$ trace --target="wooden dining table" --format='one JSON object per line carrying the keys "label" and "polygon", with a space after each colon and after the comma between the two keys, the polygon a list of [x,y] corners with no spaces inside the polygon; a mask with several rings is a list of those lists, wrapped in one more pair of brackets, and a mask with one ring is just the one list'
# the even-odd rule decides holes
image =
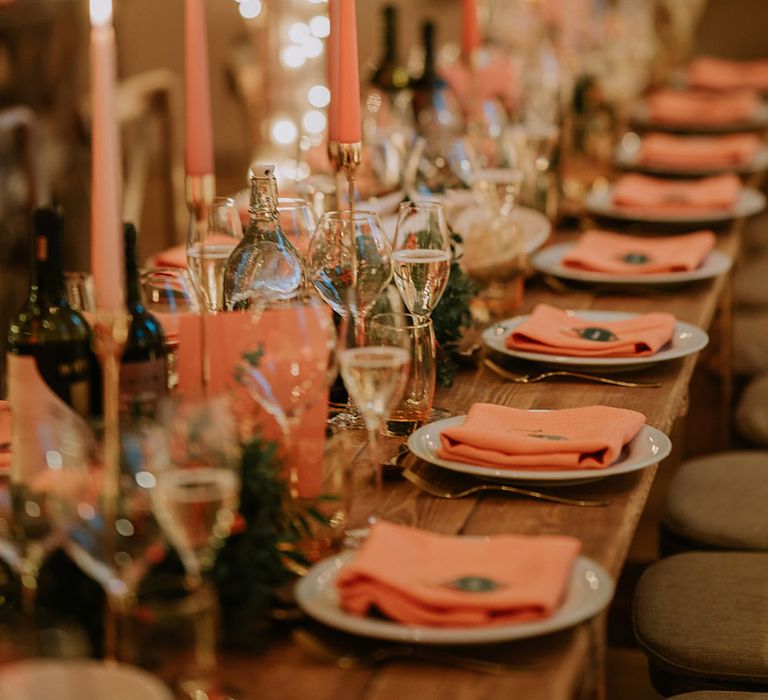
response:
{"label": "wooden dining table", "polygon": [[[510,663],[509,672],[496,676],[418,660],[391,660],[365,669],[347,670],[319,660],[292,642],[289,635],[277,637],[261,655],[224,653],[221,663],[222,677],[245,698],[276,700],[307,698],[314,700],[400,700],[500,698],[531,700],[605,697],[606,612],[591,620],[546,636],[458,649],[461,654]],[[451,387],[438,390],[434,403],[456,415],[464,414],[474,402],[488,402],[526,409],[559,409],[599,404],[637,410],[646,415],[648,424],[669,435],[676,421],[685,416],[694,397],[688,397],[692,376],[701,355],[714,370],[720,395],[702,413],[721,435],[707,437],[726,446],[730,390],[730,277],[726,275],[681,286],[602,290],[600,286],[584,286],[580,289],[546,285],[540,278],[528,280],[522,313],[545,301],[562,308],[641,312],[664,311],[710,332],[710,345],[705,351],[616,376],[640,382],[658,382],[658,387],[625,388],[561,377],[526,385],[505,380],[479,362],[462,370]],[[375,508],[383,517],[429,530],[456,535],[489,535],[501,533],[566,534],[581,539],[584,555],[603,566],[616,582],[621,572],[654,479],[664,464],[553,491],[575,498],[608,500],[606,507],[576,507],[492,492],[450,501],[426,495],[401,477],[388,478]],[[736,220],[718,232],[717,247],[737,259],[745,220]],[[496,355],[493,359],[514,373],[528,373],[542,368]],[[348,649],[369,648],[377,643],[341,634]],[[556,232],[551,242],[559,242],[575,235],[575,230]],[[307,624],[322,635],[323,627],[306,619],[297,624]]]}

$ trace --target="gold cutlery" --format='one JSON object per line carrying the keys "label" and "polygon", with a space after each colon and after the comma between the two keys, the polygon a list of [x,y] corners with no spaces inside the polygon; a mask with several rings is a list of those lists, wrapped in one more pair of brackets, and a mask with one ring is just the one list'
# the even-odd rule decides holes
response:
{"label": "gold cutlery", "polygon": [[489,370],[510,381],[525,384],[533,383],[553,377],[570,377],[610,385],[633,388],[652,388],[661,386],[659,382],[637,382],[566,370],[554,370],[546,371],[536,374],[513,374],[486,357],[484,364]]}
{"label": "gold cutlery", "polygon": [[345,670],[365,669],[389,660],[404,659],[412,659],[442,664],[482,673],[500,675],[535,668],[532,664],[496,662],[464,655],[460,653],[428,647],[405,645],[393,645],[374,648],[366,651],[354,650],[340,646],[321,637],[306,629],[299,628],[293,631],[292,638],[295,644],[318,660],[329,662]]}
{"label": "gold cutlery", "polygon": [[446,499],[456,499],[482,492],[497,492],[510,493],[545,501],[574,506],[609,506],[609,500],[588,500],[568,498],[523,488],[502,484],[474,483],[474,478],[456,474],[452,482],[441,474],[439,480],[432,480],[425,476],[424,472],[432,468],[426,467],[417,471],[412,468],[405,469],[402,473],[403,477],[424,492],[433,496]]}

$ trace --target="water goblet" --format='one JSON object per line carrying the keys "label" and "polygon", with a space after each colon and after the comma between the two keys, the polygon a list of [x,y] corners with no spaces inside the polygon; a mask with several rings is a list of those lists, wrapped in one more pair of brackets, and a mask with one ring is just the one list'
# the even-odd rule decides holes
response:
{"label": "water goblet", "polygon": [[311,238],[317,226],[317,217],[313,208],[306,200],[298,198],[282,198],[278,199],[278,211],[280,227],[306,263],[306,256]]}
{"label": "water goblet", "polygon": [[203,301],[212,314],[225,308],[223,289],[225,267],[230,255],[243,235],[243,231],[239,213],[233,198],[227,197],[215,197],[208,208],[206,227],[190,227],[190,237],[187,243],[187,256],[190,273]]}

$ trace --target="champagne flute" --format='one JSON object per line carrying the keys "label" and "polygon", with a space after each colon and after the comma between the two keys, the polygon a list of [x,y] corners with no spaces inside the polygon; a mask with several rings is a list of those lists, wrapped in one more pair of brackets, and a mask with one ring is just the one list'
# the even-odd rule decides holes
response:
{"label": "champagne flute", "polygon": [[[380,434],[392,410],[402,396],[408,376],[410,363],[410,342],[408,334],[380,332],[375,327],[363,337],[351,331],[350,312],[344,318],[338,346],[338,358],[341,375],[348,392],[364,420],[368,435],[372,471],[377,492],[381,489],[381,465]],[[356,289],[349,289],[347,295],[349,305],[354,305]]]}
{"label": "champagne flute", "polygon": [[241,220],[234,199],[229,197],[215,197],[208,208],[207,225],[204,229],[190,227],[190,238],[187,243],[187,256],[189,269],[197,289],[208,309],[213,313],[224,309],[223,281],[225,267],[230,255],[243,235]]}
{"label": "champagne flute", "polygon": [[434,202],[403,202],[399,208],[393,257],[395,283],[408,310],[414,315],[429,316],[439,301],[446,287],[450,271],[450,238],[442,205]]}

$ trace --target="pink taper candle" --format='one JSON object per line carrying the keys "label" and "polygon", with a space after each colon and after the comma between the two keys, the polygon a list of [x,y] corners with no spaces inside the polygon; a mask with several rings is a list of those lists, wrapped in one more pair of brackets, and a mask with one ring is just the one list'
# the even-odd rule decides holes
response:
{"label": "pink taper candle", "polygon": [[338,16],[338,70],[339,76],[338,85],[337,112],[335,116],[337,120],[336,139],[340,143],[355,143],[361,141],[362,136],[360,102],[360,93],[356,23],[355,0],[338,0],[339,5]]}
{"label": "pink taper candle", "polygon": [[112,0],[90,0],[91,35],[90,46],[92,117],[92,176],[91,199],[91,265],[94,281],[97,310],[112,313],[124,310],[124,274],[121,203],[121,154],[117,114],[115,37],[112,25]]}
{"label": "pink taper candle", "polygon": [[477,14],[477,8],[475,0],[462,0],[461,27],[461,42],[462,56],[467,63],[469,63],[474,52],[481,45],[480,31]]}
{"label": "pink taper candle", "polygon": [[340,0],[328,0],[328,11],[330,26],[330,30],[327,40],[326,53],[327,59],[328,85],[331,97],[328,109],[328,138],[330,142],[338,141],[339,62],[339,39],[338,41]]}
{"label": "pink taper candle", "polygon": [[208,50],[204,0],[185,0],[185,97],[186,141],[186,175],[191,176],[209,175],[214,173],[213,163],[212,122],[210,96]]}

